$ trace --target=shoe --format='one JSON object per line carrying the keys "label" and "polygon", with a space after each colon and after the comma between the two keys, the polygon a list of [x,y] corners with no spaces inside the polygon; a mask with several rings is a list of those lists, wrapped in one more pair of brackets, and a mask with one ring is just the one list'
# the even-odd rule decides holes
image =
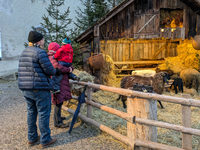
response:
{"label": "shoe", "polygon": [[65,120],[67,118],[65,117],[61,117],[62,120]]}
{"label": "shoe", "polygon": [[79,81],[80,79],[80,78],[76,76],[71,80],[75,80]]}
{"label": "shoe", "polygon": [[28,142],[28,146],[33,146],[40,138],[40,136],[38,136],[36,140],[32,142]]}
{"label": "shoe", "polygon": [[60,125],[54,127],[58,128],[66,128],[70,126],[67,124],[61,123],[63,124],[58,124]]}
{"label": "shoe", "polygon": [[59,90],[55,90],[50,92],[53,94],[58,93],[61,91]]}
{"label": "shoe", "polygon": [[44,148],[56,142],[57,140],[57,138],[55,137],[50,139],[52,140],[46,144],[40,146],[43,148]]}

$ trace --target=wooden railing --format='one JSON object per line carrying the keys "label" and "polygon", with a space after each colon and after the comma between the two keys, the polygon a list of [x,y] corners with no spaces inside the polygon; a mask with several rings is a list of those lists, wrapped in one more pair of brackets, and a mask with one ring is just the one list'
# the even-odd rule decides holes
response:
{"label": "wooden railing", "polygon": [[[181,98],[150,93],[139,92],[127,89],[124,89],[95,84],[83,82],[70,81],[71,84],[88,85],[87,96],[86,100],[87,106],[87,117],[83,115],[79,114],[79,118],[86,122],[87,122],[95,126],[119,140],[128,145],[133,149],[138,146],[140,147],[144,147],[152,149],[171,150],[180,150],[181,148],[174,147],[162,144],[157,143],[157,130],[155,130],[156,127],[160,127],[182,132],[182,149],[192,149],[192,135],[196,135],[200,136],[200,130],[191,128],[191,106],[200,107],[200,101],[192,99],[190,99],[190,95],[185,95]],[[157,121],[157,114],[155,120],[149,119],[148,116],[152,116],[155,112],[157,113],[157,105],[156,100],[158,100],[172,103],[181,104],[182,106],[182,126],[163,122]],[[128,96],[127,103],[127,113],[111,108],[107,106],[92,102],[92,88],[99,90],[102,90],[123,95]],[[92,107],[95,107],[107,112],[113,114],[122,118],[127,121],[127,137],[99,123],[92,119],[91,120],[92,114]],[[64,106],[62,108],[72,114],[74,114],[74,111]],[[141,126],[144,130],[149,129],[149,131],[140,131]],[[145,109],[143,110],[140,109],[144,103]],[[79,98],[73,95],[73,99],[77,99]],[[142,118],[138,116],[145,116],[147,118]],[[138,115],[137,111],[139,111],[139,115]],[[144,126],[149,128],[143,128]]]}

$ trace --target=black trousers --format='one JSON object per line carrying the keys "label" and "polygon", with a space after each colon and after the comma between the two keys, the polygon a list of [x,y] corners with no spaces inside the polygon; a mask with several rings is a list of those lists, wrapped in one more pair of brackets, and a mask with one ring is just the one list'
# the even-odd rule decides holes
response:
{"label": "black trousers", "polygon": [[62,103],[54,105],[54,115],[53,119],[54,121],[54,125],[55,127],[58,126],[63,123],[61,116],[61,108],[63,104],[63,101]]}

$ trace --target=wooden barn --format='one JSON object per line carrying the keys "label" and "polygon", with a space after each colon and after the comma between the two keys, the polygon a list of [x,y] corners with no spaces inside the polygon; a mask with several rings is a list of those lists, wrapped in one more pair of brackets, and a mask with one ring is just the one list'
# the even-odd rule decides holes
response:
{"label": "wooden barn", "polygon": [[200,32],[200,2],[197,0],[125,0],[114,8],[100,20],[76,38],[75,41],[82,44],[81,49],[85,55],[83,62],[83,68],[87,70],[87,61],[91,53],[104,53],[112,58],[116,67],[116,70],[122,70],[122,65],[129,65],[129,70],[136,70],[139,65],[140,70],[142,66],[161,64],[166,57],[172,57],[177,55],[176,49],[177,45],[194,36]]}

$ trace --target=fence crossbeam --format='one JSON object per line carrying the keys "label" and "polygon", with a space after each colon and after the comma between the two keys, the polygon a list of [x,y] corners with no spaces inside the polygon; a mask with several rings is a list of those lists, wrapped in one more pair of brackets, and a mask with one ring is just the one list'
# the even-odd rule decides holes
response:
{"label": "fence crossbeam", "polygon": [[106,86],[105,85],[93,84],[89,84],[85,82],[71,81],[70,79],[70,83],[73,84],[86,85],[87,85],[92,88],[100,90],[102,90],[106,91],[123,95],[130,97],[138,97],[147,99],[151,99],[163,101],[173,103],[180,104],[188,106],[200,107],[200,101],[198,100],[182,98],[169,96],[156,94],[151,93],[147,93],[135,91],[132,90],[119,88]]}
{"label": "fence crossbeam", "polygon": [[[134,141],[131,139],[111,129],[106,126],[99,123],[94,120],[83,115],[79,113],[78,117],[82,120],[91,124],[97,127],[101,130],[105,132],[119,140],[123,142],[127,145],[129,145],[133,150],[134,148],[134,146],[140,146],[149,148],[159,150],[183,150],[183,149],[171,146],[166,145],[153,142],[145,140],[140,140],[138,139]],[[62,106],[62,109],[72,114],[74,114],[75,111],[74,110],[67,108],[69,107]]]}
{"label": "fence crossbeam", "polygon": [[[200,136],[200,130],[186,127],[178,125],[176,125],[159,121],[152,120],[148,119],[139,118],[129,114],[107,106],[103,105],[90,101],[87,100],[87,98],[85,98],[87,104],[91,105],[92,106],[100,109],[104,111],[112,114],[122,118],[131,123],[136,123],[143,124],[147,125],[160,127],[177,131],[187,134],[192,135],[196,135]],[[72,96],[73,99],[78,100],[78,97],[76,96]]]}

